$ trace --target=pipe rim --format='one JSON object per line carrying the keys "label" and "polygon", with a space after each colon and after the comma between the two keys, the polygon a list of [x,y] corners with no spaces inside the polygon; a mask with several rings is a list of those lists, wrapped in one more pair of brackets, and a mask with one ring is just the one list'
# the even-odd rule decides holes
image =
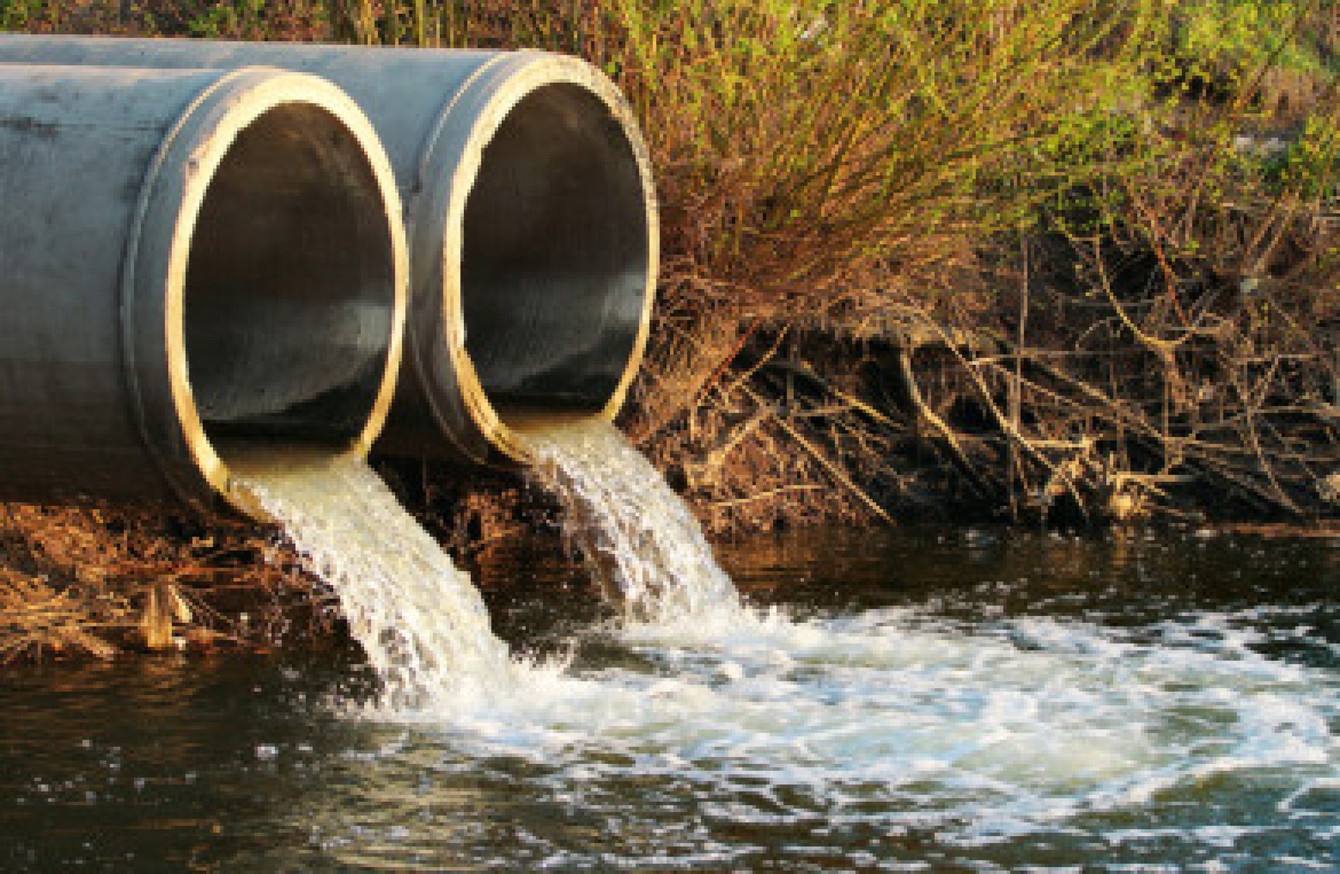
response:
{"label": "pipe rim", "polygon": [[[184,110],[158,150],[142,184],[136,218],[130,234],[122,288],[122,335],[125,367],[144,441],[174,492],[198,510],[209,512],[220,498],[233,509],[260,521],[273,521],[246,489],[239,486],[207,433],[189,380],[185,308],[188,263],[197,224],[214,176],[240,133],[271,111],[293,104],[312,106],[330,115],[361,150],[377,188],[386,221],[392,283],[390,330],[383,369],[370,410],[358,435],[335,455],[365,457],[384,424],[390,408],[402,355],[408,293],[408,251],[395,176],[381,142],[366,116],[344,92],[320,77],[251,66],[224,73]],[[174,417],[155,416],[155,410],[174,410]]]}
{"label": "pipe rim", "polygon": [[[411,320],[412,357],[422,385],[438,389],[427,393],[433,412],[443,423],[455,417],[439,406],[443,397],[458,397],[465,414],[485,440],[485,455],[460,444],[456,447],[480,464],[501,459],[510,464],[531,462],[531,450],[494,407],[466,348],[466,334],[463,268],[466,207],[482,166],[484,151],[520,102],[544,86],[571,85],[596,98],[619,126],[640,179],[644,207],[646,266],[639,319],[629,354],[613,390],[599,410],[585,414],[571,413],[572,418],[614,420],[642,363],[649,334],[659,270],[659,215],[650,156],[632,109],[616,85],[598,69],[581,58],[538,51],[522,51],[499,56],[482,67],[442,112],[433,142],[424,150],[419,179],[423,196],[416,201],[412,225],[416,234],[434,234],[442,258],[425,277],[421,271],[411,280],[421,292],[414,298],[440,299],[432,337],[415,336],[419,320]],[[473,113],[474,121],[464,142],[447,143],[440,137],[458,106],[463,114]],[[442,383],[450,377],[434,365],[435,353],[444,352],[456,381],[443,392]],[[452,173],[433,172],[433,168],[452,167]],[[450,437],[452,428],[441,428]]]}

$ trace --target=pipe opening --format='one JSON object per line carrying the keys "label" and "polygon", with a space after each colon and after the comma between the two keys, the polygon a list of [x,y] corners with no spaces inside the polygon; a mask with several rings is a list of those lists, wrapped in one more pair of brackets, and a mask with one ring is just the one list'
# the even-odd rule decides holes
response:
{"label": "pipe opening", "polygon": [[604,407],[618,387],[636,346],[644,308],[651,258],[648,237],[649,198],[628,133],[597,95],[575,84],[555,83],[536,88],[514,106],[486,147],[464,213],[461,291],[466,350],[487,398],[505,424],[514,425],[525,411],[547,410],[595,414]]}
{"label": "pipe opening", "polygon": [[187,372],[193,398],[208,439],[226,460],[228,441],[299,442],[347,446],[359,437],[375,404],[388,361],[396,303],[396,266],[387,207],[363,145],[334,115],[311,103],[284,103],[271,108],[241,130],[210,181],[191,239],[184,295],[184,323]]}

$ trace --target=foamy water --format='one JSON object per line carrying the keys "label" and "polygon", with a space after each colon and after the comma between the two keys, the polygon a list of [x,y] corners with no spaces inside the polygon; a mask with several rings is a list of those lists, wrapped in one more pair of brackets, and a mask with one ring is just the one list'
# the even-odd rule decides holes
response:
{"label": "foamy water", "polygon": [[331,586],[355,636],[384,686],[380,705],[389,711],[418,705],[451,691],[489,689],[504,693],[521,667],[510,660],[507,645],[493,634],[486,606],[471,580],[401,506],[376,473],[361,459],[284,451],[255,452],[230,460],[236,479],[280,525],[307,568]]}
{"label": "foamy water", "polygon": [[[329,584],[382,686],[376,712],[388,713],[481,697],[503,699],[523,693],[520,686],[560,674],[562,663],[537,665],[511,659],[506,645],[493,634],[484,602],[469,578],[417,523],[363,459],[286,448],[235,451],[229,461],[237,484],[277,521],[308,569]],[[568,512],[568,525],[598,559],[592,566],[613,569],[613,586],[629,617],[666,624],[695,616],[721,622],[741,613],[740,599],[729,577],[719,567],[696,520],[655,469],[607,422],[586,422],[539,429],[527,434],[544,478]]]}
{"label": "foamy water", "polygon": [[[618,665],[529,675],[511,699],[456,697],[396,718],[442,735],[449,767],[470,768],[470,762],[524,761],[541,786],[571,794],[593,810],[620,820],[628,786],[673,787],[702,820],[761,829],[793,829],[820,846],[854,830],[892,837],[925,832],[941,847],[978,848],[1039,836],[1084,836],[1114,843],[1162,840],[1202,845],[1227,860],[1238,843],[1295,826],[1340,846],[1340,689],[1333,674],[1258,655],[1254,632],[1222,614],[1207,614],[1130,632],[1047,618],[1018,619],[970,628],[904,609],[799,621],[778,612],[746,611],[714,620],[636,625],[613,633],[615,644],[644,660],[635,668]],[[1277,808],[1268,822],[1239,822],[1230,812],[1238,795],[1269,792]],[[1161,808],[1173,820],[1160,837],[1133,827]],[[626,858],[649,863],[657,858],[650,845],[630,850]],[[551,865],[581,862],[555,847]],[[734,852],[724,847],[712,859],[725,863]]]}
{"label": "foamy water", "polygon": [[[1298,864],[1340,862],[1325,846],[1340,845],[1340,685],[1334,672],[1264,655],[1250,615],[1204,611],[1124,630],[1081,620],[1041,617],[955,622],[918,609],[860,611],[807,619],[743,606],[689,512],[650,465],[607,425],[545,432],[531,438],[549,479],[602,558],[629,609],[613,626],[591,630],[573,644],[605,652],[604,658],[549,665],[519,664],[492,633],[480,595],[362,463],[340,460],[319,471],[285,464],[246,467],[243,474],[316,571],[331,583],[388,691],[376,707],[339,705],[365,722],[407,727],[423,739],[398,741],[368,759],[426,775],[499,773],[527,796],[543,794],[601,820],[620,835],[617,853],[593,856],[532,832],[517,857],[548,866],[726,864],[755,852],[768,834],[853,866],[889,861],[891,841],[921,841],[966,858],[1025,840],[1043,848],[1067,841],[1160,859],[1158,847],[1176,845],[1214,871],[1250,859],[1252,842],[1285,832],[1305,835]],[[1240,815],[1237,798],[1270,797],[1269,814]],[[681,812],[669,821],[650,812],[648,798]]]}
{"label": "foamy water", "polygon": [[647,459],[610,423],[592,419],[528,428],[522,434],[534,456],[536,477],[559,501],[565,512],[565,527],[588,551],[593,571],[605,578],[605,588],[622,603],[628,616],[655,622],[671,621],[708,612],[729,612],[738,608],[740,602],[733,583],[718,564],[696,518]]}

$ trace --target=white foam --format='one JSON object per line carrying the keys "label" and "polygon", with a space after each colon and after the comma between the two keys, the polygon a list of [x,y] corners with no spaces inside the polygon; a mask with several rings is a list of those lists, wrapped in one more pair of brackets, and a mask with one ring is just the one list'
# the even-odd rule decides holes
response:
{"label": "white foam", "polygon": [[[562,450],[570,508],[601,526],[588,532],[611,565],[630,610],[623,623],[600,633],[629,657],[585,669],[515,662],[490,630],[480,596],[364,465],[342,461],[317,475],[247,469],[248,478],[307,558],[332,584],[390,694],[361,716],[414,727],[452,750],[447,762],[414,766],[469,769],[498,760],[519,763],[536,788],[586,810],[626,816],[620,785],[670,784],[701,816],[759,829],[873,827],[884,835],[924,832],[945,848],[990,847],[1034,834],[1097,834],[1113,846],[1177,840],[1223,854],[1271,827],[1297,827],[1316,837],[1340,833],[1328,795],[1340,779],[1340,684],[1332,672],[1265,655],[1256,615],[1206,612],[1128,630],[1048,617],[997,617],[968,625],[905,608],[811,618],[743,607],[684,507],[631,448],[598,429]],[[1131,827],[1130,816],[1146,806],[1228,804],[1235,792],[1276,786],[1271,823]],[[704,840],[695,859],[725,863],[738,849]],[[556,848],[548,860],[558,868],[584,861]],[[407,754],[402,743],[377,755],[395,760]]]}
{"label": "white foam", "polygon": [[[409,718],[449,733],[452,745],[471,757],[513,757],[541,765],[558,783],[665,778],[692,784],[711,814],[739,821],[824,814],[835,824],[876,823],[882,827],[937,828],[945,845],[977,846],[1060,827],[1077,817],[1138,808],[1166,794],[1199,793],[1213,776],[1247,780],[1264,773],[1297,785],[1313,770],[1335,773],[1340,757],[1329,725],[1340,719],[1340,692],[1329,675],[1252,654],[1227,622],[1215,644],[1165,626],[1163,639],[1140,643],[1119,632],[1083,623],[1032,618],[975,630],[901,610],[801,621],[773,612],[744,610],[734,621],[633,625],[616,637],[650,662],[651,668],[529,673],[511,699],[452,700]],[[1184,839],[1219,847],[1229,832],[1184,829]],[[1180,631],[1220,618],[1208,616],[1189,621]],[[761,808],[749,800],[763,793],[774,800]]]}

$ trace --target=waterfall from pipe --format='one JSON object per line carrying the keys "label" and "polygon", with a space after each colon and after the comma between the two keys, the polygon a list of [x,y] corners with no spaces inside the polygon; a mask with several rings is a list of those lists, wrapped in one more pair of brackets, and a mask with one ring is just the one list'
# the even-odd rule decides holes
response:
{"label": "waterfall from pipe", "polygon": [[[515,661],[492,631],[479,594],[363,462],[271,455],[233,468],[335,592],[386,689],[375,706],[353,705],[353,715],[393,729],[397,741],[349,755],[366,779],[333,781],[322,827],[360,863],[404,837],[420,864],[440,866],[452,854],[498,862],[496,846],[483,858],[455,852],[464,833],[444,826],[457,817],[457,792],[438,783],[460,776],[468,798],[484,784],[506,805],[540,811],[506,836],[513,868],[745,868],[774,859],[848,870],[872,868],[886,854],[892,866],[1000,870],[995,861],[1050,860],[1068,846],[1085,859],[1178,863],[1157,868],[1228,870],[1262,857],[1262,840],[1294,853],[1303,868],[1334,870],[1340,761],[1340,688],[1333,669],[1334,643],[1313,626],[1324,607],[1314,604],[1261,625],[1264,606],[1239,613],[1174,611],[1153,621],[1013,611],[1014,584],[991,583],[990,611],[970,621],[939,616],[935,606],[840,611],[807,617],[743,606],[691,516],[653,468],[610,425],[572,422],[525,430],[542,479],[554,490],[629,614],[619,628],[597,630],[597,646],[551,667]],[[368,817],[385,816],[387,831],[367,828]],[[1311,656],[1291,649],[1306,640]]]}
{"label": "waterfall from pipe", "polygon": [[379,707],[391,711],[415,708],[448,695],[470,696],[480,691],[499,691],[513,684],[522,665],[511,660],[507,645],[493,633],[485,604],[470,579],[401,505],[376,473],[362,459],[269,449],[247,452],[229,460],[235,479],[281,527],[307,568],[331,586],[351,629],[383,684]]}
{"label": "waterfall from pipe", "polygon": [[610,598],[621,602],[628,617],[648,623],[673,623],[692,617],[729,618],[743,610],[735,586],[718,564],[696,519],[651,463],[609,422],[589,420],[532,423],[518,430],[536,460],[534,476],[558,499],[565,512],[566,530],[578,541]]}
{"label": "waterfall from pipe", "polygon": [[[383,713],[404,713],[505,697],[564,668],[561,664],[542,666],[512,659],[506,644],[493,633],[485,605],[477,589],[363,460],[285,448],[235,450],[229,457],[234,479],[282,528],[306,567],[329,585],[383,687],[375,709]],[[571,421],[528,428],[524,435],[537,460],[537,475],[565,507],[569,531],[581,542],[599,578],[633,623],[669,627],[688,620],[730,625],[745,613],[733,583],[718,565],[697,521],[653,466],[613,426],[605,422]]]}

